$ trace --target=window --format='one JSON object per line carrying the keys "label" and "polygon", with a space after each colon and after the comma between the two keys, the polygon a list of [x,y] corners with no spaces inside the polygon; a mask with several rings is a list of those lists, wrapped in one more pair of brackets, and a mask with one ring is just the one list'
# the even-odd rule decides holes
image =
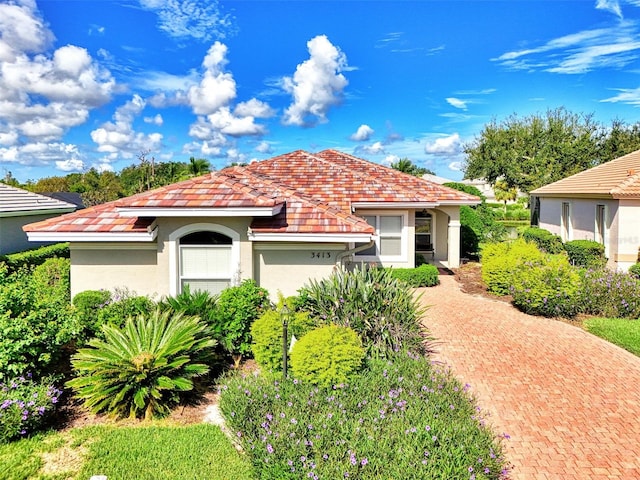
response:
{"label": "window", "polygon": [[426,212],[416,212],[415,225],[415,249],[416,253],[425,252],[432,252],[434,249],[432,239],[432,215]]}
{"label": "window", "polygon": [[205,291],[215,294],[230,286],[232,277],[232,238],[220,233],[209,231],[197,231],[184,236],[179,239],[179,278],[180,292],[187,285],[192,292],[198,290]]}
{"label": "window", "polygon": [[594,237],[595,241],[604,245],[605,243],[605,205],[598,204],[600,205],[596,205],[595,218],[595,233]]}
{"label": "window", "polygon": [[571,232],[570,227],[570,204],[567,202],[562,202],[561,225],[561,233],[562,233],[561,237],[563,242],[569,241]]}
{"label": "window", "polygon": [[[363,215],[362,218],[375,228],[378,239],[375,245],[368,249],[356,254],[357,256],[366,257],[376,256],[379,257],[402,257],[405,253],[403,231],[404,233],[405,216],[401,215]],[[358,243],[356,246],[363,245]]]}

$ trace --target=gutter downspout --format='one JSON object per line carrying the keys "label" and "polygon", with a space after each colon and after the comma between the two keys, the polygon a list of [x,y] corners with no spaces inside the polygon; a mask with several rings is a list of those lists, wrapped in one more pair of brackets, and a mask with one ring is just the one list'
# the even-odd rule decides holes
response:
{"label": "gutter downspout", "polygon": [[359,246],[349,250],[344,251],[340,253],[336,256],[335,267],[342,268],[342,261],[344,258],[368,249],[375,245],[375,240],[371,240],[370,242],[364,245]]}

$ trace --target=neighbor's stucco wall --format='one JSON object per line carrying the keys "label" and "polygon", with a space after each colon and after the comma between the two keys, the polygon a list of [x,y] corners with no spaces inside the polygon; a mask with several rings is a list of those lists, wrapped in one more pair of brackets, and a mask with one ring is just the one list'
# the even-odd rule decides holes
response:
{"label": "neighbor's stucco wall", "polygon": [[638,250],[640,246],[640,200],[624,200],[619,200],[618,219],[618,250],[614,259],[617,263],[618,268],[622,270],[627,270],[631,265],[635,264],[638,258]]}
{"label": "neighbor's stucco wall", "polygon": [[324,244],[265,242],[255,242],[254,247],[254,269],[256,282],[262,287],[268,290],[272,301],[277,301],[278,292],[282,293],[285,297],[295,295],[299,289],[311,280],[317,280],[328,277],[335,270],[338,259],[338,255],[346,250],[347,244]]}
{"label": "neighbor's stucco wall", "polygon": [[448,229],[449,217],[446,213],[439,210],[431,210],[432,215],[434,215],[435,232],[435,242],[434,246],[435,250],[434,255],[434,261],[439,265],[445,265],[448,259]]}
{"label": "neighbor's stucco wall", "polygon": [[25,225],[38,222],[61,214],[40,214],[37,215],[0,217],[0,255],[9,254],[52,244],[56,242],[30,242],[27,237],[26,233],[21,229]]}
{"label": "neighbor's stucco wall", "polygon": [[158,287],[157,253],[156,244],[108,243],[70,243],[71,271],[71,293],[72,299],[77,293],[87,290],[96,290],[103,289],[112,291],[117,288],[125,287],[139,295],[152,295],[163,294]]}

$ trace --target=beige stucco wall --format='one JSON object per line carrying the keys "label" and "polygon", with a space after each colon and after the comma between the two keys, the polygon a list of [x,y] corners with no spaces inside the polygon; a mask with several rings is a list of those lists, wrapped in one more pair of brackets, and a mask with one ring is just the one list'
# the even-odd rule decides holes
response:
{"label": "beige stucco wall", "polygon": [[155,244],[124,244],[112,243],[92,244],[86,243],[82,244],[72,243],[70,247],[71,263],[71,298],[81,291],[105,289],[112,291],[117,288],[126,287],[137,294],[156,296],[163,293],[158,287],[157,252]]}
{"label": "beige stucco wall", "polygon": [[25,225],[38,222],[61,214],[40,214],[38,215],[0,217],[0,255],[9,254],[35,248],[45,245],[49,245],[56,242],[30,242],[27,237],[26,233],[21,229]]}
{"label": "beige stucco wall", "polygon": [[640,244],[640,200],[620,200],[618,212],[618,251],[614,259],[617,263],[618,268],[622,270],[626,270],[637,261]]}
{"label": "beige stucco wall", "polygon": [[435,247],[434,260],[437,265],[446,265],[448,257],[448,228],[449,216],[444,212],[439,210],[430,211],[435,217]]}
{"label": "beige stucco wall", "polygon": [[335,270],[338,259],[338,255],[346,249],[346,244],[324,244],[255,242],[254,247],[254,265],[255,279],[258,284],[269,291],[272,301],[276,301],[280,291],[285,297],[295,295],[300,288],[310,280],[316,280],[328,277]]}

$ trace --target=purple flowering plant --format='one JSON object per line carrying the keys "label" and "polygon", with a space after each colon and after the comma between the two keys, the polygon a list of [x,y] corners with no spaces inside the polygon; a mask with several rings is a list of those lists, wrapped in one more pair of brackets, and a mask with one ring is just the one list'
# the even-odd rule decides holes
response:
{"label": "purple flowering plant", "polygon": [[59,402],[62,391],[56,387],[51,377],[36,381],[28,376],[19,376],[0,384],[0,444],[30,434],[43,428],[50,416],[55,410]]}
{"label": "purple flowering plant", "polygon": [[461,386],[450,373],[435,366],[425,356],[399,353],[390,359],[369,360],[366,369],[345,384],[324,388],[302,381],[274,382],[267,377],[231,375],[225,379],[221,392],[220,408],[231,430],[242,434],[236,439],[250,456],[260,478],[312,478],[325,479],[348,478],[368,479],[389,478],[407,478],[407,471],[415,478],[469,478],[471,472],[478,478],[497,480],[505,478],[508,469],[502,453],[503,436],[498,436],[487,427],[467,387]]}

